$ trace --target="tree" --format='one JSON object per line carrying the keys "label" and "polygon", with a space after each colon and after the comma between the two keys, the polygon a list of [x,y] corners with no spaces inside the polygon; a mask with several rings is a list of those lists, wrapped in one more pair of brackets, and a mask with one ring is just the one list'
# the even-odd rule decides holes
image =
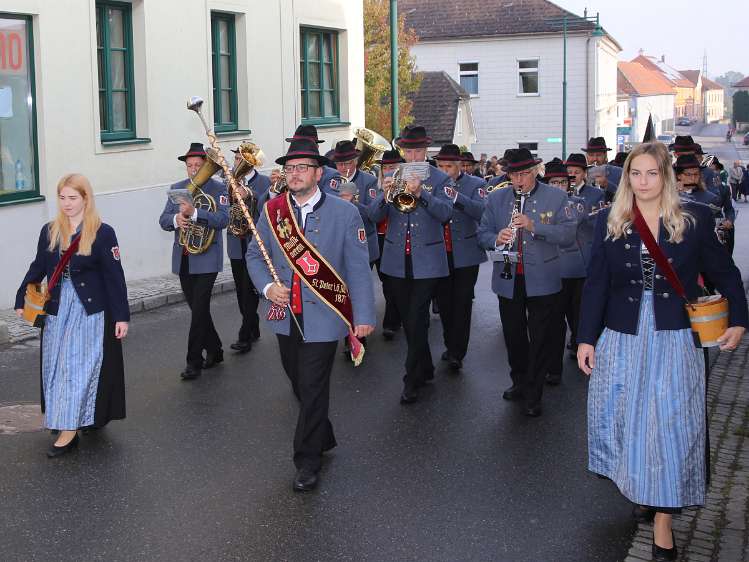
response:
{"label": "tree", "polygon": [[726,114],[730,118],[733,114],[733,96],[736,92],[736,89],[731,87],[731,85],[740,82],[744,77],[744,73],[733,71],[729,71],[715,78],[715,81],[724,87],[724,103]]}
{"label": "tree", "polygon": [[[366,127],[379,133],[388,139],[392,138],[390,110],[390,69],[390,17],[388,0],[364,0],[365,87],[365,111]],[[415,58],[410,55],[410,49],[417,41],[417,37],[413,29],[406,29],[404,14],[398,14],[398,29],[399,127],[402,128],[412,122],[411,111],[413,104],[409,97],[420,88],[421,79],[415,68]]]}
{"label": "tree", "polygon": [[749,94],[746,90],[736,91],[733,97],[733,117],[735,121],[745,123],[749,122]]}

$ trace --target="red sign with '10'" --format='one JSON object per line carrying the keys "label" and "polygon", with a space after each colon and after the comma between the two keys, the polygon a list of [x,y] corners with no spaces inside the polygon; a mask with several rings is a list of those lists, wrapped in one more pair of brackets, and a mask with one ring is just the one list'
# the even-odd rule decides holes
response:
{"label": "red sign with '10'", "polygon": [[21,31],[0,31],[0,72],[7,74],[25,73],[26,69],[25,50],[25,34]]}

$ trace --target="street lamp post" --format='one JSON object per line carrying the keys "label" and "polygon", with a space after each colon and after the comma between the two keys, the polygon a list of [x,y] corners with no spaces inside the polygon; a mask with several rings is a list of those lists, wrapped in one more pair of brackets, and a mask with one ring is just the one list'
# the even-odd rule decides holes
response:
{"label": "street lamp post", "polygon": [[390,31],[391,93],[391,124],[392,138],[395,138],[399,132],[399,114],[398,107],[399,103],[398,92],[398,27],[397,0],[390,0]]}

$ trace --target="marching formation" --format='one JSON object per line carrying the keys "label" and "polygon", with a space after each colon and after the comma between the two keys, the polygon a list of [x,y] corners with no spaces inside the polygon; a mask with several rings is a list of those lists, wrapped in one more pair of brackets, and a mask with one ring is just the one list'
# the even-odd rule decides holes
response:
{"label": "marching formation", "polygon": [[[496,177],[484,177],[481,163],[454,144],[446,144],[429,160],[427,150],[433,143],[422,125],[407,126],[392,143],[363,128],[322,155],[316,127],[300,124],[270,176],[260,173],[264,156],[258,145],[245,141],[236,148],[231,170],[207,125],[210,147],[194,141],[178,159],[185,164],[185,177],[172,185],[158,225],[174,234],[171,263],[191,312],[182,380],[190,381],[224,360],[224,346],[211,318],[210,297],[226,256],[231,264],[242,325],[230,349],[247,354],[260,336],[260,316],[276,336],[281,362],[300,410],[293,444],[294,490],[306,492],[317,487],[322,455],[337,444],[328,414],[330,378],[339,340],[354,365],[360,364],[377,323],[372,269],[376,267],[385,303],[382,336],[390,342],[401,329],[407,345],[400,402],[406,406],[420,400],[420,389],[434,378],[435,364],[428,337],[431,309],[440,314],[445,348],[437,353],[453,372],[460,373],[470,343],[472,306],[481,262],[492,261],[491,291],[496,292],[511,381],[502,398],[519,403],[525,416],[542,416],[544,386],[560,384],[566,354],[577,358],[581,371],[592,374],[589,401],[589,470],[612,480],[635,505],[638,516],[657,518],[653,552],[665,559],[675,556],[670,517],[682,507],[702,503],[705,491],[704,379],[702,357],[693,340],[689,310],[701,295],[722,294],[727,323],[711,344],[734,350],[749,322],[741,279],[732,259],[734,213],[730,188],[722,182],[717,158],[705,156],[691,137],[678,137],[670,149],[659,143],[644,143],[611,164],[604,138],[591,138],[582,151],[543,163],[526,149],[508,149],[498,161]],[[93,429],[125,416],[122,346],[129,320],[125,282],[114,230],[99,219],[87,178],[74,173],[61,179],[57,187],[59,214],[40,234],[36,257],[20,286],[15,307],[19,315],[28,313],[32,292],[45,277],[49,280],[43,318],[42,379],[46,427],[59,433],[47,455],[59,457],[77,446],[79,429]],[[190,106],[202,118],[199,99]]]}

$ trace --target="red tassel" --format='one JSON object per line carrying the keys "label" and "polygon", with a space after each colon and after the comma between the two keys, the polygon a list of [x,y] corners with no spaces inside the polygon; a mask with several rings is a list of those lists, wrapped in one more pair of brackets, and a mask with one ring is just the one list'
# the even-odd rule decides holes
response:
{"label": "red tassel", "polygon": [[355,367],[358,367],[361,363],[363,359],[365,351],[364,347],[355,335],[350,330],[348,337],[349,347],[351,358],[353,362]]}

